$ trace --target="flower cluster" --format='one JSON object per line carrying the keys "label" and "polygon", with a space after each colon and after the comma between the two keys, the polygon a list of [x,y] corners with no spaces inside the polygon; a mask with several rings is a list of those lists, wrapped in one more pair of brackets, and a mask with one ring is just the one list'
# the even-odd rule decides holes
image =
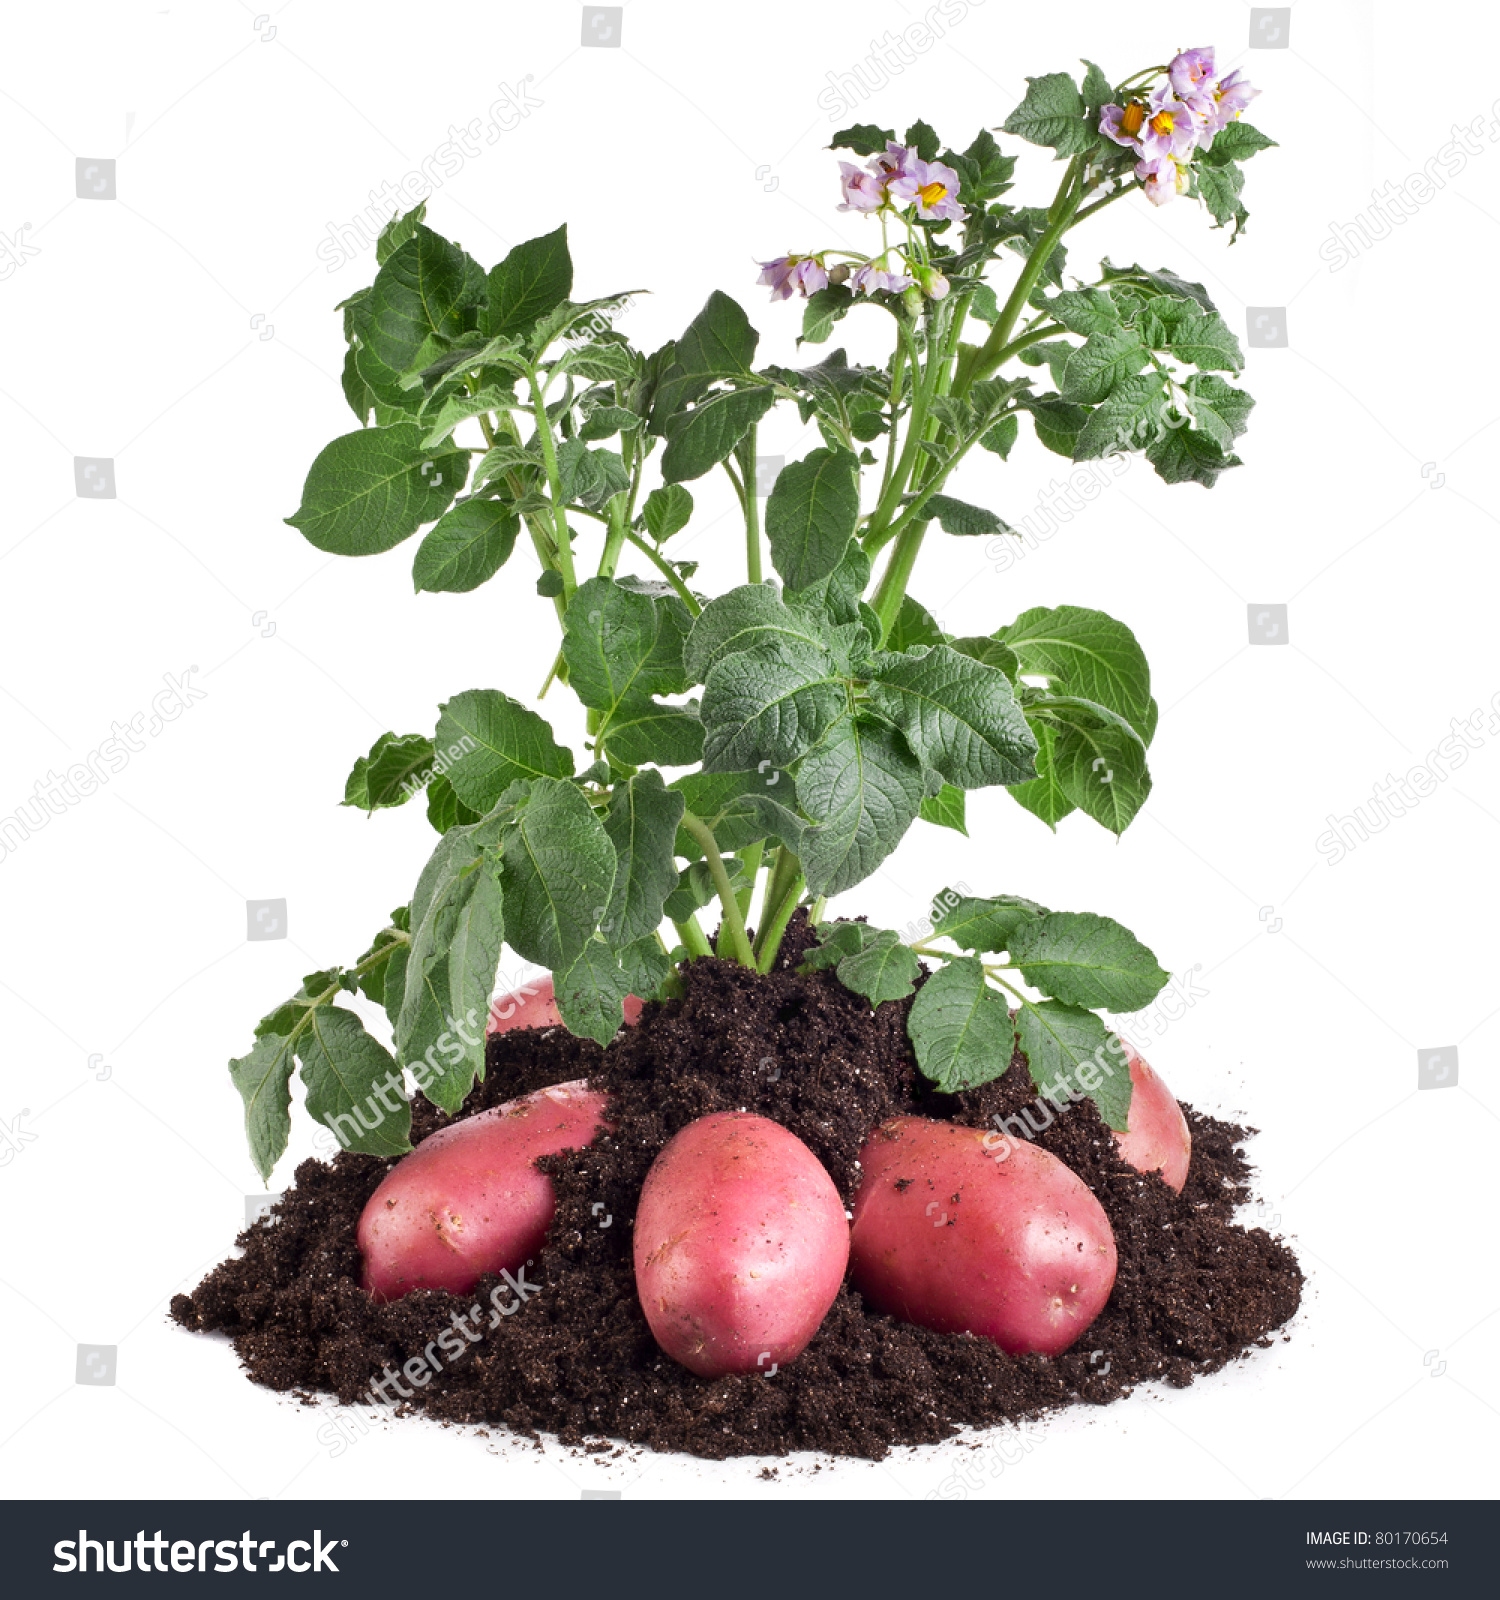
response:
{"label": "flower cluster", "polygon": [[[940,162],[922,160],[916,148],[892,141],[862,169],[847,161],[840,161],[843,200],[840,210],[936,222],[965,220],[968,212],[957,202],[960,180],[954,169]],[[846,264],[827,266],[828,251],[807,255],[789,254],[761,264],[760,284],[770,286],[772,301],[790,298],[794,290],[806,296],[832,283],[848,283],[853,292],[901,292],[915,287],[930,298],[939,298],[948,291],[948,280],[940,273],[896,246],[852,268]],[[894,253],[910,271],[893,270],[890,259]]]}
{"label": "flower cluster", "polygon": [[1215,134],[1239,116],[1258,93],[1237,69],[1216,80],[1212,46],[1179,52],[1168,65],[1166,79],[1144,99],[1130,98],[1124,106],[1112,104],[1102,107],[1100,129],[1108,138],[1139,155],[1134,169],[1152,203],[1160,205],[1187,188],[1186,167],[1195,148],[1207,147]]}

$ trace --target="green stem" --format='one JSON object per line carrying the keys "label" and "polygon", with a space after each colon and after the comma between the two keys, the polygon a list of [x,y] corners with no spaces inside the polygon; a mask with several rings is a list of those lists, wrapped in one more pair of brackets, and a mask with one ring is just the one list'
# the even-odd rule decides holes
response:
{"label": "green stem", "polygon": [[763,581],[761,549],[760,518],[755,472],[757,427],[753,424],[737,448],[742,473],[741,500],[746,530],[746,560],[747,582],[757,585]]}
{"label": "green stem", "polygon": [[764,855],[764,841],[758,841],[742,852],[743,868],[748,881],[746,888],[740,891],[738,896],[742,918],[748,919],[751,903]]}
{"label": "green stem", "polygon": [[703,608],[687,587],[681,576],[662,555],[633,531],[626,528],[625,540],[646,555],[674,588],[687,607],[691,615],[697,617]]}
{"label": "green stem", "polygon": [[558,597],[564,610],[577,586],[572,556],[571,536],[567,521],[554,438],[543,391],[535,370],[527,370],[533,398],[533,410],[552,502],[556,548],[556,564],[564,582],[564,592]]}
{"label": "green stem", "polygon": [[692,957],[712,956],[714,952],[705,934],[694,916],[684,921],[672,923],[679,938]]}
{"label": "green stem", "polygon": [[693,813],[689,811],[684,813],[681,825],[703,849],[721,904],[735,959],[745,966],[753,969],[756,965],[737,898],[711,828]]}
{"label": "green stem", "polygon": [[611,497],[606,508],[608,515],[608,528],[598,568],[598,577],[613,578],[628,529],[628,518],[627,494],[623,491]]}
{"label": "green stem", "polygon": [[871,603],[881,621],[882,633],[879,643],[883,646],[898,615],[929,524],[929,519],[908,522],[897,538],[891,555]]}
{"label": "green stem", "polygon": [[[805,882],[799,864],[789,850],[783,849],[778,864],[778,872],[786,861],[791,862],[790,877],[785,889],[760,934],[756,970],[767,974],[776,961],[785,930],[801,899]],[[772,904],[768,888],[767,907]]]}
{"label": "green stem", "polygon": [[974,383],[993,374],[998,368],[1017,321],[1056,246],[1073,222],[1084,191],[1078,183],[1079,161],[1075,156],[1070,163],[1049,211],[1050,224],[1032,248],[1022,269],[984,344],[960,376],[955,391],[961,395]]}

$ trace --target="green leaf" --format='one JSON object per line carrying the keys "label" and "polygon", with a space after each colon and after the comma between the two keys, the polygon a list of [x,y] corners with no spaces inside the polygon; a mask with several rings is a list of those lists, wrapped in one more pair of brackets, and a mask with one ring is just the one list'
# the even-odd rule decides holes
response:
{"label": "green leaf", "polygon": [[1221,472],[1243,464],[1237,455],[1227,454],[1218,443],[1219,429],[1184,427],[1167,431],[1145,451],[1146,458],[1166,483],[1198,482],[1207,488],[1212,488]]}
{"label": "green leaf", "polygon": [[412,369],[425,342],[434,335],[449,339],[463,332],[469,315],[483,300],[485,284],[482,270],[463,250],[419,223],[410,237],[390,254],[376,277],[359,333],[379,362],[399,376]]}
{"label": "green leaf", "polygon": [[422,788],[435,757],[433,742],[424,735],[414,734],[400,736],[388,732],[379,737],[368,754],[357,759],[347,781],[343,805],[360,807],[368,812],[403,804]]}
{"label": "green leaf", "polygon": [[816,928],[820,943],[805,952],[798,970],[803,972],[825,970],[835,967],[848,956],[857,954],[869,946],[881,932],[862,921],[840,920],[830,923],[820,923]]}
{"label": "green leaf", "polygon": [[573,270],[565,223],[553,232],[518,244],[488,275],[488,304],[483,321],[484,332],[491,336],[524,336],[544,317],[567,299],[572,290]]}
{"label": "green leaf", "polygon": [[287,520],[316,548],[332,554],[356,556],[380,553],[396,546],[424,523],[439,517],[462,487],[467,470],[467,452],[429,453],[421,448],[421,429],[407,422],[361,430],[336,438],[319,453],[308,473],[299,510]]}
{"label": "green leaf", "polygon": [[1212,373],[1203,373],[1190,376],[1186,386],[1191,426],[1202,433],[1223,452],[1229,452],[1236,438],[1246,430],[1249,414],[1255,403],[1251,396]]}
{"label": "green leaf", "polygon": [[288,1145],[290,1130],[290,1077],[294,1067],[293,1047],[287,1035],[269,1032],[258,1037],[246,1056],[229,1061],[229,1074],[244,1103],[246,1133],[252,1159],[263,1181],[269,1182],[273,1169]]}
{"label": "green leaf", "polygon": [[1153,372],[1121,379],[1107,398],[1090,413],[1074,442],[1073,459],[1080,462],[1145,448],[1161,434],[1169,408],[1166,389],[1159,373]]}
{"label": "green leaf", "polygon": [[1084,101],[1074,80],[1066,73],[1054,73],[1035,78],[1027,77],[1028,89],[1025,97],[1005,122],[1003,130],[1037,145],[1053,148],[1060,157],[1078,154],[1093,148],[1100,135],[1086,123]]}
{"label": "green leaf", "polygon": [[1246,122],[1238,119],[1231,122],[1214,135],[1209,145],[1198,153],[1197,160],[1213,166],[1220,166],[1245,160],[1264,149],[1278,147],[1276,142]]}
{"label": "green leaf", "polygon": [[1092,333],[1069,358],[1059,387],[1063,400],[1076,403],[1093,404],[1103,400],[1123,381],[1139,372],[1149,359],[1147,350],[1135,332],[1122,329],[1116,332]]}
{"label": "green leaf", "polygon": [[1074,459],[1078,439],[1090,416],[1088,408],[1063,401],[1055,397],[1022,397],[1019,402],[1031,415],[1037,438],[1046,448],[1069,459]]}
{"label": "green leaf", "polygon": [[921,762],[939,772],[946,781],[962,789],[1023,782],[1034,775],[1035,738],[1005,674],[943,644],[919,654],[880,658],[868,691],[871,707],[899,727]]}
{"label": "green leaf", "polygon": [[[698,910],[714,901],[718,891],[706,860],[696,860],[678,874],[677,884],[664,901],[665,916],[674,922],[685,922]],[[737,858],[725,857],[723,863],[729,876],[731,889],[736,892],[749,887],[749,880]]]}
{"label": "green leaf", "polygon": [[351,345],[346,352],[341,377],[341,384],[347,402],[359,420],[362,427],[366,425],[376,404],[377,398],[359,371],[357,346]]}
{"label": "green leaf", "polygon": [[630,977],[622,969],[620,960],[609,946],[597,939],[589,939],[572,965],[554,980],[555,999],[565,1027],[575,1036],[592,1039],[602,1046],[606,1046],[624,1024],[623,1002],[632,992]]}
{"label": "green leaf", "polygon": [[937,796],[924,797],[919,810],[919,818],[932,824],[950,829],[968,838],[966,823],[966,792],[945,782]]}
{"label": "green leaf", "polygon": [[425,221],[427,203],[423,201],[404,214],[398,213],[389,220],[378,236],[376,246],[377,265],[383,266],[394,252],[416,234],[419,225]]}
{"label": "green leaf", "polygon": [[448,1014],[453,1023],[463,1023],[463,1030],[449,1024],[456,1037],[449,1050],[462,1046],[463,1054],[456,1059],[446,1058],[441,1077],[443,1084],[451,1086],[446,1097],[430,1082],[423,1085],[428,1097],[448,1110],[457,1110],[476,1078],[484,1077],[486,1026],[505,932],[504,899],[497,862],[488,852],[466,879],[447,947]]}
{"label": "green leaf", "polygon": [[956,1093],[979,1086],[1004,1074],[1010,1063],[1014,1036],[1006,1001],[987,983],[981,962],[975,957],[958,957],[931,975],[916,995],[906,1025],[920,1069],[944,1093]]}
{"label": "green leaf", "polygon": [[515,821],[505,830],[501,879],[505,892],[508,941],[523,958],[556,972],[571,968],[593,934],[609,900],[616,874],[615,848],[582,793],[570,783],[548,778],[535,779]]}
{"label": "green leaf", "polygon": [[673,347],[673,359],[658,383],[652,411],[652,431],[663,432],[666,421],[704,394],[715,382],[748,377],[759,337],[741,306],[729,296],[716,289]]}
{"label": "green leaf", "polygon": [[701,760],[704,744],[704,730],[696,701],[679,707],[633,697],[619,706],[609,720],[607,732],[610,754],[628,765],[639,766],[649,762],[668,767],[688,766]]}
{"label": "green leaf", "polygon": [[1165,297],[1159,297],[1150,302],[1139,323],[1139,333],[1151,349],[1164,353],[1176,361],[1205,370],[1219,370],[1237,373],[1243,368],[1243,357],[1237,338],[1217,314],[1205,312],[1193,302]]}
{"label": "green leaf", "polygon": [[936,518],[945,533],[962,536],[985,536],[1015,532],[992,512],[943,494],[934,494],[927,499],[922,509],[921,516]]}
{"label": "green leaf", "polygon": [[1093,913],[1055,912],[1030,921],[1016,931],[1009,946],[1010,957],[1031,986],[1070,1005],[1128,1013],[1142,1009],[1153,1000],[1170,977],[1159,966],[1152,952],[1116,921]]}
{"label": "green leaf", "polygon": [[858,464],[848,451],[818,447],[801,460],[790,463],[780,473],[765,506],[765,526],[773,564],[791,591],[802,590],[828,577],[837,569],[852,539],[859,516]]}
{"label": "green leaf", "polygon": [[1123,832],[1148,797],[1151,787],[1143,739],[1127,721],[1106,708],[1074,697],[1051,696],[1031,702],[1029,713],[1054,719],[1058,726],[1051,759],[1056,784],[1069,801],[1116,834]]}
{"label": "green leaf", "polygon": [[439,773],[434,775],[427,785],[427,816],[429,822],[440,835],[457,824],[471,824],[479,819],[480,813],[468,807],[458,798],[445,774]]}
{"label": "green leaf", "polygon": [[454,505],[437,522],[418,547],[413,566],[414,589],[418,592],[469,592],[490,579],[509,558],[520,530],[520,519],[507,504],[491,499],[469,498]]}
{"label": "green leaf", "polygon": [[949,887],[935,896],[932,908],[933,936],[950,939],[962,950],[978,954],[1001,954],[1010,948],[1010,942],[1019,930],[1046,914],[1045,908],[1032,901],[1016,896],[972,897]]}
{"label": "green leaf", "polygon": [[[367,1033],[355,1013],[332,1005],[316,1008],[296,1045],[309,1113],[315,1120],[333,1130],[344,1148],[376,1156],[396,1156],[410,1151],[410,1108],[402,1091],[400,1070],[392,1056]],[[394,1111],[387,1108],[391,1101],[397,1103]]]}
{"label": "green leaf", "polygon": [[1083,57],[1083,63],[1087,69],[1082,86],[1082,94],[1090,113],[1095,113],[1106,104],[1113,102],[1114,89],[1099,66]]}
{"label": "green leaf", "polygon": [[1244,181],[1243,171],[1232,160],[1220,165],[1195,162],[1190,169],[1192,177],[1189,193],[1203,200],[1206,207],[1215,220],[1215,227],[1223,227],[1232,223],[1231,244],[1243,230],[1249,214],[1240,198]]}
{"label": "green leaf", "polygon": [[846,956],[837,966],[837,978],[848,989],[867,998],[873,1009],[886,1001],[903,999],[911,994],[920,969],[917,957],[895,932],[880,929],[860,952]]}
{"label": "green leaf", "polygon": [[491,385],[474,394],[460,393],[443,394],[435,410],[428,414],[425,407],[418,424],[424,429],[422,443],[425,449],[435,449],[447,441],[459,423],[477,416],[515,407],[516,396]]}
{"label": "green leaf", "polygon": [[640,376],[642,357],[624,341],[623,335],[608,330],[595,340],[575,347],[559,357],[552,372],[572,372],[593,382],[616,383],[629,388]]}
{"label": "green leaf", "polygon": [[885,153],[887,143],[895,141],[894,130],[881,128],[873,124],[858,124],[834,133],[830,143],[829,149],[846,149],[866,157]]}
{"label": "green leaf", "polygon": [[642,1000],[665,998],[661,993],[662,988],[673,975],[673,966],[659,940],[654,936],[636,942],[618,953],[630,994]]}
{"label": "green leaf", "polygon": [[682,653],[691,624],[690,614],[676,595],[652,596],[622,582],[606,578],[592,578],[577,588],[565,614],[563,655],[569,671],[569,683],[585,705],[602,714],[596,734],[614,747],[622,730],[645,719],[680,719],[681,710],[656,706],[650,696],[679,692],[687,686]]}
{"label": "green leaf", "polygon": [[897,654],[945,642],[945,636],[932,616],[921,604],[908,594],[904,598],[887,640],[887,650]]}
{"label": "green leaf", "polygon": [[[1017,1009],[1016,1040],[1027,1059],[1033,1083],[1051,1098],[1061,1100],[1065,1094],[1086,1093],[1094,1100],[1107,1124],[1116,1131],[1126,1131],[1131,1084],[1122,1047],[1095,1013],[1055,1001],[1025,1002]],[[1087,1075],[1098,1078],[1097,1088],[1085,1091],[1078,1079],[1078,1071],[1093,1065]]]}
{"label": "green leaf", "polygon": [[[762,804],[763,800],[791,812],[796,805],[794,782],[789,772],[768,766],[762,771],[709,773],[703,772],[688,773],[668,786],[683,795],[687,807],[711,827],[721,850],[738,851],[770,835],[781,818],[778,812]],[[680,829],[674,847],[675,855],[693,862],[701,853],[701,845],[690,835]]]}
{"label": "green leaf", "polygon": [[1027,782],[1007,787],[1010,797],[1055,830],[1056,824],[1077,808],[1061,788],[1055,766],[1056,731],[1052,725],[1045,722],[1033,723],[1033,730],[1038,742],[1036,761],[1037,777]]}
{"label": "green leaf", "polygon": [[839,717],[848,703],[845,681],[828,653],[788,639],[729,654],[714,665],[705,680],[702,714],[705,729],[704,770],[711,772],[741,772],[764,762],[775,768],[791,766]]}
{"label": "green leaf", "polygon": [[655,934],[663,918],[663,901],[677,886],[678,876],[673,847],[686,804],[682,793],[665,788],[660,773],[651,769],[615,786],[604,828],[616,852],[619,867],[600,928],[610,947],[619,948]]}
{"label": "green leaf", "polygon": [[742,585],[712,600],[695,620],[684,651],[683,664],[688,682],[703,682],[714,665],[731,654],[784,641],[795,642],[819,651],[831,645],[831,632],[823,620],[806,607],[786,605],[772,582]]}
{"label": "green leaf", "polygon": [[1083,336],[1116,331],[1121,327],[1120,311],[1104,288],[1089,287],[1084,289],[1062,291],[1042,301],[1045,311],[1071,332]]}
{"label": "green leaf", "polygon": [[[982,130],[961,155],[950,151],[943,159],[959,173],[961,181],[960,194],[966,204],[993,200],[1011,187],[1010,180],[1014,170],[1016,157],[1004,155],[989,130]],[[977,312],[985,322],[995,320]]]}
{"label": "green leaf", "polygon": [[694,507],[693,495],[680,484],[674,483],[653,489],[648,495],[642,510],[644,523],[653,540],[659,544],[685,527],[691,519]]}
{"label": "green leaf", "polygon": [[816,825],[805,830],[798,850],[809,889],[814,895],[833,895],[862,882],[893,852],[918,814],[926,790],[922,764],[892,730],[845,716],[803,758],[797,772],[797,794],[803,809]]}
{"label": "green leaf", "polygon": [[717,392],[693,407],[669,417],[665,426],[667,445],[660,464],[663,478],[669,484],[698,478],[727,457],[751,427],[763,417],[775,401],[775,390],[769,386]]}
{"label": "green leaf", "polygon": [[845,285],[830,285],[816,291],[809,296],[804,311],[803,329],[798,343],[823,343],[828,339],[834,326],[855,304],[855,297]]}
{"label": "green leaf", "polygon": [[829,577],[801,590],[789,590],[785,597],[788,603],[826,613],[835,624],[874,620],[874,613],[864,606],[861,598],[869,584],[872,570],[871,557],[856,543],[851,543],[839,565]]}
{"label": "green leaf", "polygon": [[1104,279],[1108,283],[1125,282],[1137,289],[1148,288],[1156,294],[1193,300],[1206,311],[1213,313],[1216,309],[1204,285],[1186,280],[1165,268],[1152,271],[1134,263],[1129,268],[1115,268],[1106,257],[1102,263]]}
{"label": "green leaf", "polygon": [[496,445],[482,456],[472,474],[472,489],[477,492],[495,479],[516,471],[526,473],[539,473],[542,465],[539,457],[532,447],[520,445],[507,441]]}
{"label": "green leaf", "polygon": [[984,664],[1002,670],[1014,686],[1020,672],[1020,664],[1016,653],[999,639],[987,636],[964,636],[949,641],[953,649]]}
{"label": "green leaf", "polygon": [[457,746],[461,753],[451,760],[447,776],[458,799],[477,812],[487,812],[516,780],[540,777],[570,778],[575,768],[572,752],[556,743],[548,724],[536,713],[497,690],[469,690],[441,705],[435,742],[442,750]]}
{"label": "green leaf", "polygon": [[1127,720],[1140,731],[1151,699],[1149,669],[1146,658],[1132,631],[1122,622],[1097,609],[1067,606],[1030,608],[994,637],[1015,653],[1023,673],[1045,676],[1052,686],[1074,696],[1097,703]]}

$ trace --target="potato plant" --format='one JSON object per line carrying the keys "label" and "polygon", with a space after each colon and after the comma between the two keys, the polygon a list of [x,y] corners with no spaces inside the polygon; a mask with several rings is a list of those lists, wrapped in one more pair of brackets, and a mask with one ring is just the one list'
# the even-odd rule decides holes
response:
{"label": "potato plant", "polygon": [[[1272,143],[1240,117],[1254,90],[1198,49],[1114,83],[1097,66],[1035,78],[999,133],[1052,152],[1062,175],[1040,204],[1014,198],[1017,153],[983,130],[960,151],[920,120],[904,132],[861,124],[836,135],[844,209],[869,231],[869,252],[785,254],[762,265],[773,302],[801,299],[806,365],[756,364],[757,328],[735,297],[716,291],[675,340],[645,353],[613,325],[630,292],[576,295],[565,227],[521,244],[488,270],[428,225],[424,205],[391,221],[378,241],[374,282],[343,302],[344,391],[358,424],[318,453],[291,523],[319,551],[373,557],[415,537],[414,588],[466,593],[493,579],[530,588],[555,611],[560,637],[543,692],[573,692],[588,712],[585,748],[568,748],[515,686],[456,687],[428,731],[384,734],[353,766],[343,802],[372,812],[422,797],[439,839],[412,893],[354,964],[317,973],[259,1023],[251,1051],[231,1064],[257,1168],[268,1178],[289,1140],[291,1077],[299,1064],[309,1111],[351,1149],[388,1157],[409,1149],[408,1083],[451,1113],[484,1073],[484,1032],[503,942],[553,975],[557,1011],[572,1033],[606,1043],[621,1026],[625,1000],[680,993],[679,965],[710,954],[767,972],[795,909],[806,905],[822,939],[808,959],[875,1004],[912,995],[920,955],[943,962],[916,995],[908,1026],[920,1068],[945,1090],[973,1086],[1004,1072],[1017,1042],[1048,1095],[1091,1094],[1111,1127],[1126,1129],[1131,1085],[1124,1050],[1097,1012],[1146,1006],[1167,977],[1145,945],[1106,916],[1051,910],[1017,895],[938,894],[929,939],[822,917],[823,902],[868,878],[918,819],[963,834],[967,793],[999,785],[1046,826],[1076,811],[1118,835],[1146,802],[1157,710],[1145,657],[1126,622],[1083,606],[1034,607],[978,636],[950,637],[910,591],[929,538],[1006,538],[1003,518],[954,492],[973,451],[1004,461],[1023,427],[1070,462],[1139,451],[1167,483],[1209,487],[1230,467],[1253,401],[1236,383],[1241,349],[1202,286],[1163,268],[1069,264],[1069,232],[1115,204],[1196,200],[1232,239],[1245,224],[1241,163]],[[722,471],[742,508],[744,583],[705,595],[673,544],[695,518],[694,484]],[[763,503],[755,482],[758,428],[778,405],[815,424],[821,442],[784,466]],[[848,316],[881,320],[891,345],[882,365],[852,363],[832,335]],[[340,999],[357,991],[385,1007],[395,1038],[388,1051]]]}

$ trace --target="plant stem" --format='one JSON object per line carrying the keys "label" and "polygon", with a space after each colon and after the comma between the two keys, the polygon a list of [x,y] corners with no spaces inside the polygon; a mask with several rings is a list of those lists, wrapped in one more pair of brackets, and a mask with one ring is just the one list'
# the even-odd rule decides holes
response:
{"label": "plant stem", "polygon": [[662,555],[628,527],[625,533],[625,540],[646,555],[674,588],[687,607],[691,615],[695,617],[701,613],[702,607],[687,587],[680,575]]}
{"label": "plant stem", "polygon": [[748,919],[751,902],[764,855],[764,841],[757,841],[742,852],[743,869],[748,880],[747,887],[739,892],[739,901],[742,918]]}
{"label": "plant stem", "polygon": [[991,375],[997,370],[1018,318],[1057,244],[1073,223],[1083,196],[1081,184],[1076,186],[1079,173],[1078,157],[1073,157],[1049,210],[1050,224],[1033,246],[1021,271],[984,344],[960,376],[955,388],[961,396],[975,382]]}
{"label": "plant stem", "polygon": [[628,511],[626,493],[622,491],[611,497],[606,508],[608,515],[608,529],[598,568],[598,576],[609,578],[614,576],[620,553],[626,537]]}
{"label": "plant stem", "polygon": [[752,425],[737,448],[742,473],[741,500],[746,529],[746,560],[747,582],[757,585],[763,581],[759,508],[756,490],[756,426]]}
{"label": "plant stem", "polygon": [[533,397],[533,410],[552,502],[555,533],[557,569],[563,578],[564,590],[560,598],[565,608],[577,586],[572,556],[570,530],[567,521],[555,443],[543,391],[535,371],[528,369],[528,377]]}
{"label": "plant stem", "polygon": [[679,937],[691,956],[695,957],[712,956],[714,952],[695,916],[684,921],[672,923]]}
{"label": "plant stem", "polygon": [[756,965],[739,904],[711,828],[692,812],[684,812],[681,825],[702,847],[720,900],[735,959],[745,966],[753,969]]}
{"label": "plant stem", "polygon": [[[804,879],[795,857],[784,849],[778,863],[778,871],[785,860],[791,861],[790,878],[780,899],[761,932],[756,968],[760,973],[768,973],[776,961],[785,930],[800,901],[804,886]],[[771,903],[768,890],[768,908]]]}

